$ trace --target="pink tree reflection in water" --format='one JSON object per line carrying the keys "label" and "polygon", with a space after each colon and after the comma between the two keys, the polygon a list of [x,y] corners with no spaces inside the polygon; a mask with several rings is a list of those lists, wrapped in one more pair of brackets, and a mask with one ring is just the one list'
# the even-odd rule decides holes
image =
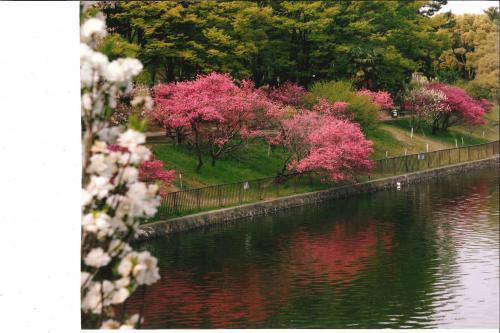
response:
{"label": "pink tree reflection in water", "polygon": [[352,282],[365,267],[369,258],[376,255],[377,247],[380,244],[384,250],[389,251],[392,249],[392,235],[387,233],[377,234],[375,222],[371,221],[364,228],[356,231],[350,230],[348,223],[337,223],[330,233],[318,235],[312,238],[309,234],[302,232],[296,234],[291,248],[292,256],[299,264],[302,269],[310,271],[315,275],[325,275],[332,281],[339,281],[346,283]]}
{"label": "pink tree reflection in water", "polygon": [[[174,271],[161,269],[162,280],[146,290],[144,311],[146,320],[142,326],[148,328],[169,326],[194,327],[236,327],[255,326],[265,321],[282,304],[286,303],[291,286],[312,284],[319,277],[332,285],[340,282],[346,284],[352,282],[362,272],[370,258],[376,255],[378,247],[388,251],[392,250],[392,233],[385,231],[378,231],[374,220],[354,228],[347,223],[338,222],[328,230],[323,230],[320,235],[302,230],[298,230],[288,235],[286,242],[278,238],[281,258],[276,259],[276,267],[267,267],[251,262],[240,268],[226,262],[220,271],[214,271],[201,276],[193,271]],[[141,294],[136,292],[129,300],[127,311],[135,313],[140,310]]]}

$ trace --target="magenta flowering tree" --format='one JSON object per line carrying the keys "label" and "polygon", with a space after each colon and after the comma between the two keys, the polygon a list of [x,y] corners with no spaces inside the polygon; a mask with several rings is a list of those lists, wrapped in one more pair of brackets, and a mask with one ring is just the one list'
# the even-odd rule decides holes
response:
{"label": "magenta flowering tree", "polygon": [[405,100],[405,108],[413,110],[415,117],[416,115],[415,129],[419,128],[422,121],[427,122],[431,125],[438,121],[442,114],[450,111],[449,107],[446,102],[446,95],[442,92],[438,90],[428,88],[424,86],[419,88],[411,90],[408,94]]}
{"label": "magenta flowering tree", "polygon": [[459,123],[466,123],[472,125],[479,125],[484,123],[484,116],[485,110],[481,104],[481,102],[479,102],[470,97],[464,89],[440,83],[433,82],[427,85],[426,88],[442,92],[446,98],[443,103],[446,107],[441,109],[433,119],[432,124],[432,132],[435,133],[439,130],[444,130],[453,125]]}
{"label": "magenta flowering tree", "polygon": [[335,116],[336,118],[350,120],[354,120],[354,114],[348,110],[349,102],[337,101],[333,103],[323,98],[319,98],[316,104],[312,107],[312,111],[316,112],[320,114],[329,115]]}
{"label": "magenta flowering tree", "polygon": [[161,160],[152,159],[143,162],[140,166],[138,172],[139,172],[138,176],[140,181],[147,183],[156,183],[159,188],[159,193],[162,197],[166,196],[167,191],[167,187],[174,181],[175,177],[175,170],[164,170],[164,165]]}
{"label": "magenta flowering tree", "polygon": [[149,115],[163,125],[168,133],[174,133],[177,138],[189,139],[195,148],[198,159],[197,171],[199,171],[204,163],[203,158],[204,153],[210,156],[214,166],[216,160],[237,150],[246,139],[256,136],[260,133],[256,120],[256,112],[260,109],[265,109],[272,106],[263,92],[255,88],[251,81],[243,81],[240,86],[236,85],[228,74],[211,73],[207,75],[200,75],[195,80],[158,85],[154,87],[154,95],[155,107]]}
{"label": "magenta flowering tree", "polygon": [[367,89],[362,89],[357,92],[358,95],[368,96],[371,100],[379,109],[380,110],[389,110],[394,107],[394,103],[391,96],[389,92],[383,90],[377,91],[371,91]]}
{"label": "magenta flowering tree", "polygon": [[284,153],[283,166],[277,178],[282,178],[286,171],[304,172],[309,171],[317,171],[333,181],[345,179],[352,179],[355,174],[369,171],[372,165],[369,157],[372,152],[372,141],[366,140],[358,124],[353,123],[346,119],[340,119],[332,115],[306,110],[302,110],[291,118],[282,120],[280,130],[276,136],[270,139],[270,143],[282,146]]}
{"label": "magenta flowering tree", "polygon": [[494,104],[492,102],[485,98],[481,98],[478,102],[479,105],[483,108],[485,112],[490,112],[493,107]]}
{"label": "magenta flowering tree", "polygon": [[338,119],[334,117],[325,117],[322,125],[310,134],[307,139],[308,141],[309,151],[307,156],[297,161],[293,161],[292,165],[298,172],[316,171],[326,175],[330,180],[337,181],[347,179],[355,179],[355,176],[370,171],[373,165],[369,157],[373,150],[371,141],[365,138],[358,124],[345,120]]}
{"label": "magenta flowering tree", "polygon": [[305,89],[302,87],[292,82],[287,81],[279,86],[271,89],[269,92],[269,98],[273,101],[285,105],[290,105],[296,107],[302,106],[305,93]]}

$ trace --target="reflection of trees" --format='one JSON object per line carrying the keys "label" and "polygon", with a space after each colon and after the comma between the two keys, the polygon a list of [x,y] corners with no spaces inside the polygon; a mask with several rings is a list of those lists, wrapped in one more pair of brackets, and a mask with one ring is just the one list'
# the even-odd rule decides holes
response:
{"label": "reflection of trees", "polygon": [[[430,327],[429,317],[435,314],[436,295],[442,295],[452,283],[457,244],[463,235],[456,230],[466,230],[476,214],[488,205],[490,186],[486,178],[455,178],[445,181],[408,187],[402,191],[382,192],[353,199],[337,200],[321,206],[313,206],[282,213],[276,216],[261,218],[262,222],[245,224],[207,232],[199,232],[170,237],[167,242],[159,240],[151,246],[160,260],[162,280],[148,289],[145,296],[145,327],[153,328],[166,327],[309,327],[313,326],[339,328],[355,323],[360,327]],[[131,313],[138,311],[138,295],[133,295],[128,304]]]}
{"label": "reflection of trees", "polygon": [[[377,235],[376,230],[376,224],[372,222],[366,225],[365,228],[354,233],[346,227],[347,222],[341,221],[332,226],[330,233],[323,235],[314,235],[314,237],[303,231],[297,232],[294,236],[294,241],[291,245],[290,251],[293,259],[299,262],[302,269],[313,275],[326,275],[329,280],[342,281],[345,283],[352,282],[360,272],[363,270],[368,259],[376,254],[377,243],[382,242],[384,248],[390,249],[391,243],[391,238],[389,234]],[[377,237],[384,237],[380,239]]]}

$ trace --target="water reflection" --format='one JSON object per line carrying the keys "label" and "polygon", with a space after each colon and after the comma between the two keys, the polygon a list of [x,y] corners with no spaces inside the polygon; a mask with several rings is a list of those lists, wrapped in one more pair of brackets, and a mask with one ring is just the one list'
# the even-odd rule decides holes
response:
{"label": "water reflection", "polygon": [[[246,223],[161,239],[145,246],[160,258],[162,280],[148,289],[145,294],[145,328],[367,328],[498,327],[499,235],[498,173],[494,170],[481,172],[465,177],[453,177],[396,191],[378,193],[285,212]],[[138,312],[141,298],[138,294],[129,299],[128,311]]]}

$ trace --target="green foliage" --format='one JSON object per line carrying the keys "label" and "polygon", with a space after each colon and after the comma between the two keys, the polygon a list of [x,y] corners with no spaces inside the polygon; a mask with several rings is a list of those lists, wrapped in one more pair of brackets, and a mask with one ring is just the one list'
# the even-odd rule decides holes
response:
{"label": "green foliage", "polygon": [[489,88],[482,85],[475,80],[471,81],[459,80],[454,82],[454,85],[458,86],[466,90],[467,93],[472,97],[476,99],[486,98],[488,99],[492,99],[493,97],[490,89]]}
{"label": "green foliage", "polygon": [[[137,55],[145,67],[146,74],[141,79],[143,83],[192,79],[198,73],[206,73],[214,71],[227,72],[236,79],[251,78],[258,86],[266,84],[272,85],[289,80],[306,86],[319,80],[352,79],[357,88],[364,87],[374,90],[384,89],[394,94],[410,79],[411,71],[421,71],[426,75],[435,76],[435,60],[450,45],[450,34],[443,30],[449,22],[445,19],[435,20],[427,17],[441,6],[441,1],[281,1],[165,1],[143,2],[138,1],[106,3],[100,5],[106,15],[109,28],[121,36],[126,42],[140,46]],[[126,45],[122,41],[112,48],[114,53],[125,52]]]}
{"label": "green foliage", "polygon": [[128,117],[128,125],[127,123],[128,128],[130,128],[140,132],[144,132],[146,129],[147,124],[147,120],[141,118],[135,114],[130,114]]}
{"label": "green foliage", "polygon": [[333,103],[338,101],[347,102],[349,103],[348,110],[353,113],[355,117],[354,120],[359,123],[364,130],[368,130],[377,126],[378,112],[378,108],[371,102],[369,97],[357,95],[351,82],[343,80],[344,81],[321,81],[315,83],[311,86],[310,91],[306,96],[306,105],[310,107],[315,104],[318,98],[323,98]]}
{"label": "green foliage", "polygon": [[140,47],[138,45],[128,42],[118,34],[113,33],[106,36],[99,48],[99,51],[106,55],[111,60],[122,57],[136,58],[139,52]]}

